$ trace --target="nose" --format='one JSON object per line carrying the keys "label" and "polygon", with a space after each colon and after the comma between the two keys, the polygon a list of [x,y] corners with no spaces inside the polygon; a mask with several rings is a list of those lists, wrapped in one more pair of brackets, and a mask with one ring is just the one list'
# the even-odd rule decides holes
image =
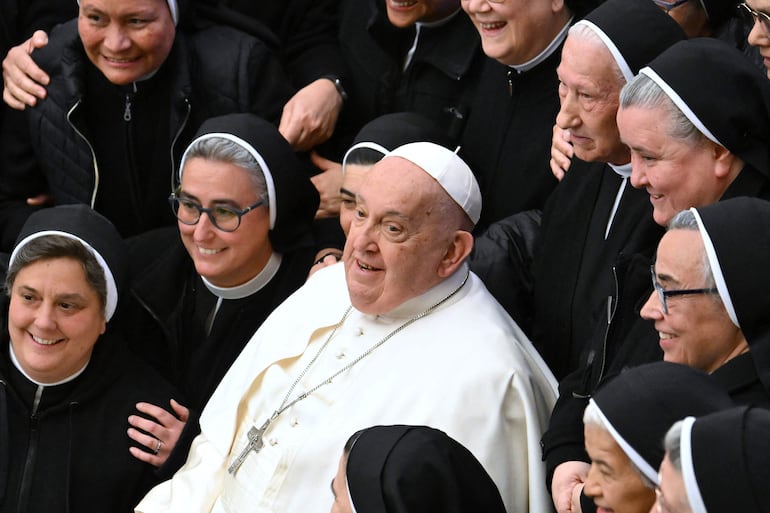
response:
{"label": "nose", "polygon": [[631,157],[632,173],[630,179],[631,184],[635,189],[643,188],[649,185],[649,182],[646,173],[644,162],[638,153],[632,150],[631,153]]}
{"label": "nose", "polygon": [[51,333],[57,329],[57,325],[55,317],[55,305],[48,302],[44,302],[36,311],[34,325],[39,331],[38,335],[43,336],[47,333]]}
{"label": "nose", "polygon": [[209,217],[208,213],[202,212],[198,221],[194,226],[194,239],[197,241],[202,241],[211,238],[217,228],[213,224],[210,217]]}
{"label": "nose", "polygon": [[765,30],[762,22],[758,19],[754,17],[754,22],[751,30],[748,35],[747,39],[749,44],[753,46],[767,46],[770,38]]}
{"label": "nose", "polygon": [[660,303],[660,299],[657,292],[653,290],[647,300],[641,308],[640,315],[643,319],[650,320],[659,320],[663,318],[663,313],[662,306]]}
{"label": "nose", "polygon": [[348,246],[354,251],[359,252],[371,252],[377,250],[375,227],[367,220],[357,220],[358,222],[354,221],[351,225],[347,243],[346,244],[346,251]]}
{"label": "nose", "polygon": [[123,29],[115,24],[111,24],[107,31],[103,44],[107,50],[113,53],[118,53],[127,49],[132,45],[129,37],[127,37]]}
{"label": "nose", "polygon": [[556,118],[556,124],[563,129],[568,129],[576,127],[580,124],[580,119],[578,113],[578,107],[575,95],[568,91],[560,96],[561,106]]}
{"label": "nose", "polygon": [[601,496],[601,487],[595,477],[596,469],[596,465],[592,464],[590,468],[583,487],[583,491],[585,495],[591,498],[595,498]]}
{"label": "nose", "polygon": [[470,13],[482,12],[489,11],[491,8],[486,0],[462,0],[461,3],[462,8],[467,12]]}

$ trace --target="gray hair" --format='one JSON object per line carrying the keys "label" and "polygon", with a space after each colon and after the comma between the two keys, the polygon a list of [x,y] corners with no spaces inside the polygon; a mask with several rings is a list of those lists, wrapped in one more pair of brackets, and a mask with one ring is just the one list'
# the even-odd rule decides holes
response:
{"label": "gray hair", "polygon": [[578,23],[569,28],[568,36],[600,47],[606,51],[610,59],[613,77],[618,85],[620,86],[626,83],[626,79],[612,54],[600,36],[588,25]]}
{"label": "gray hair", "polygon": [[[700,231],[697,220],[690,209],[678,212],[668,224],[667,231],[679,230],[696,231],[700,236]],[[701,257],[701,266],[700,271],[702,280],[704,284],[703,288],[716,288],[716,284],[709,259],[704,248]],[[719,295],[712,295],[714,300],[721,303],[721,299]]]}
{"label": "gray hair", "polygon": [[16,252],[15,257],[8,270],[5,281],[5,292],[10,297],[16,277],[21,270],[29,265],[40,261],[63,258],[69,258],[79,262],[84,272],[86,281],[98,296],[102,312],[105,311],[107,300],[107,284],[104,272],[96,258],[82,243],[77,240],[59,235],[51,234],[35,238],[26,243]]}
{"label": "gray hair", "polygon": [[661,87],[656,82],[646,75],[638,74],[622,88],[620,96],[620,108],[637,107],[643,109],[660,109],[664,111],[667,128],[667,135],[672,138],[689,144],[694,147],[699,146],[709,141],[700,131],[674,103]]}
{"label": "gray hair", "polygon": [[268,201],[267,185],[261,166],[252,154],[244,147],[230,140],[220,137],[209,137],[194,141],[186,151],[185,161],[196,158],[231,164],[239,167],[246,171],[253,184],[258,197]]}
{"label": "gray hair", "polygon": [[683,426],[683,421],[680,420],[673,424],[666,434],[664,440],[664,448],[673,467],[681,473],[681,437]]}

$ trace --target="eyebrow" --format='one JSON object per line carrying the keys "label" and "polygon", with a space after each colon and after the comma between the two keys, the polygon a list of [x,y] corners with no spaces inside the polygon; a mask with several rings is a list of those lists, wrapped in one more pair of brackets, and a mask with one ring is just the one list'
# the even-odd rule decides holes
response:
{"label": "eyebrow", "polygon": [[655,272],[656,278],[660,283],[664,283],[677,286],[680,284],[679,280],[669,274],[663,273],[659,273],[656,268]]}
{"label": "eyebrow", "polygon": [[[87,298],[82,295],[78,293],[63,293],[55,296],[56,301],[66,301],[79,302],[83,303],[87,302]],[[26,285],[20,285],[18,290],[22,291],[39,295],[41,294],[35,289]]]}
{"label": "eyebrow", "polygon": [[[223,204],[239,208],[239,203],[234,200],[230,199],[214,199],[209,202],[212,204]],[[201,205],[204,203],[196,196],[189,193],[182,189],[179,193],[179,197],[195,201]]]}
{"label": "eyebrow", "polygon": [[340,187],[340,194],[348,195],[355,198],[356,196],[357,195],[353,192],[345,188]]}

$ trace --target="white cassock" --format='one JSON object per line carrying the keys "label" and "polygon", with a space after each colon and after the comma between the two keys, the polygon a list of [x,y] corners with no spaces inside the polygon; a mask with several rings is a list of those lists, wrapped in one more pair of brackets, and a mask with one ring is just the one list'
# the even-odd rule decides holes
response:
{"label": "white cassock", "polygon": [[[539,442],[556,398],[556,381],[525,335],[472,273],[458,292],[434,311],[403,329],[333,380],[282,413],[267,430],[260,453],[250,452],[234,476],[227,469],[247,445],[247,431],[262,425],[281,404],[292,385],[326,341],[350,305],[342,264],[321,270],[273,312],[248,343],[204,409],[200,421],[202,431],[192,445],[186,464],[169,480],[153,488],[137,507],[136,512],[328,513],[333,499],[329,484],[336,472],[344,443],[355,431],[374,425],[405,424],[426,425],[441,429],[471,450],[496,482],[509,513],[543,513],[553,508],[546,486]],[[406,322],[456,290],[467,274],[465,265],[452,276],[424,294],[405,303],[386,315],[369,315],[353,310],[293,391],[288,401],[319,384]]]}

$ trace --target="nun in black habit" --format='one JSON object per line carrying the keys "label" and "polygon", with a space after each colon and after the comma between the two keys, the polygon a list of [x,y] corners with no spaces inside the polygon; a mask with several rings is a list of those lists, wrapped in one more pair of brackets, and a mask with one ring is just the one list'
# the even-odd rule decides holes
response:
{"label": "nun in black habit", "polygon": [[[172,447],[170,440],[159,457],[160,440],[149,436],[144,446],[132,443],[126,433],[126,418],[136,413],[136,402],[145,401],[165,406],[179,393],[151,367],[128,351],[126,341],[110,322],[123,297],[128,265],[124,243],[112,223],[85,205],[65,205],[42,210],[27,218],[11,256],[9,270],[1,269],[7,290],[1,297],[0,340],[0,511],[36,513],[63,512],[100,512],[129,513],[140,498],[160,480],[154,468]],[[131,454],[135,450],[148,457],[142,461]]]}
{"label": "nun in black habit", "polygon": [[665,438],[666,458],[661,466],[659,505],[663,499],[669,504],[678,498],[682,506],[689,506],[690,513],[725,513],[737,511],[744,513],[765,513],[770,510],[770,489],[767,485],[767,479],[770,474],[770,412],[764,409],[743,406],[696,418],[688,417],[672,426]]}
{"label": "nun in black habit", "polygon": [[657,471],[664,456],[662,441],[669,427],[676,421],[689,415],[700,416],[729,408],[734,405],[728,394],[705,373],[687,366],[666,362],[655,362],[627,370],[601,387],[589,402],[584,414],[586,448],[593,460],[581,496],[581,512],[586,513],[600,507],[604,511],[613,511],[617,513],[648,513],[655,500],[654,487],[659,484]]}
{"label": "nun in black habit", "polygon": [[371,427],[355,433],[346,443],[338,472],[331,485],[335,498],[331,513],[506,513],[497,487],[480,463],[469,450],[442,431],[425,426],[392,425]]}
{"label": "nun in black habit", "polygon": [[[131,292],[134,300],[122,326],[132,337],[135,352],[148,360],[185,393],[189,409],[199,413],[230,366],[252,335],[276,306],[303,284],[313,261],[314,243],[311,230],[319,199],[318,194],[309,179],[310,173],[275,127],[258,117],[248,114],[235,114],[210,119],[203,124],[183,157],[180,187],[169,198],[179,220],[178,228],[156,230],[129,240],[132,269]],[[236,163],[233,155],[239,151],[249,164],[251,171]],[[224,216],[239,219],[234,225],[226,225]]]}
{"label": "nun in black habit", "polygon": [[712,373],[712,377],[725,387],[737,404],[752,404],[770,408],[770,293],[770,268],[770,202],[761,199],[742,197],[724,201],[705,207],[693,209],[720,298],[731,320],[741,331],[749,346],[749,351],[734,357]]}

